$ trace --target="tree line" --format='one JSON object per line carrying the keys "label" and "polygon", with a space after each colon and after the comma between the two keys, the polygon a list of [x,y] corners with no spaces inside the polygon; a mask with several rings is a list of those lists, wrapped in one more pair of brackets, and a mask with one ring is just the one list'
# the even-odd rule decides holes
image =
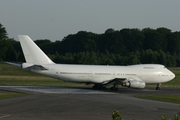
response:
{"label": "tree line", "polygon": [[[71,34],[65,37],[60,41],[53,42],[47,39],[36,40],[35,42],[53,61],[57,63],[80,64],[88,64],[109,65],[121,65],[142,64],[153,63],[158,64],[162,64],[166,66],[171,67],[180,66],[180,32],[173,32],[167,28],[163,28],[151,29],[153,28],[135,29],[126,28],[119,30],[115,30],[111,28],[105,31],[104,33],[100,34],[84,31],[80,31],[75,34]],[[11,38],[9,38],[5,28],[0,23],[0,61],[11,61],[18,62],[16,61],[24,62],[24,57],[19,42]]]}

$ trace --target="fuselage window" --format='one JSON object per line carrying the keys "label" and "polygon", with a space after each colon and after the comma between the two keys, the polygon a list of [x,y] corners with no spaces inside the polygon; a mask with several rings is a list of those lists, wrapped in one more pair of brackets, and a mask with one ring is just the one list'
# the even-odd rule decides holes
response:
{"label": "fuselage window", "polygon": [[154,69],[154,67],[142,67],[145,69]]}

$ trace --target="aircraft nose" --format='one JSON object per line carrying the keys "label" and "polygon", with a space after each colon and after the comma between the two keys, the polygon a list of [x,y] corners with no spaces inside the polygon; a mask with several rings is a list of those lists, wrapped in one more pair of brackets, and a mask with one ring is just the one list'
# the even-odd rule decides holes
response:
{"label": "aircraft nose", "polygon": [[170,76],[172,80],[173,79],[175,78],[175,74],[171,72]]}

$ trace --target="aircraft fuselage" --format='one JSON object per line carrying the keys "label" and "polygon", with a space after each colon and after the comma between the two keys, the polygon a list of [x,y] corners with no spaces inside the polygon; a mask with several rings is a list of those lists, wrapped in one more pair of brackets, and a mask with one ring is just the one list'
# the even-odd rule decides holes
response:
{"label": "aircraft fuselage", "polygon": [[108,66],[94,65],[74,65],[56,64],[52,64],[48,65],[42,65],[48,70],[33,70],[32,68],[32,71],[38,73],[48,76],[56,78],[67,81],[75,82],[90,83],[101,83],[117,78],[126,78],[138,80],[142,80],[143,81],[147,84],[160,83],[167,82],[173,79],[175,76],[174,74],[162,65],[150,64],[131,65],[129,66],[112,66],[106,65]]}

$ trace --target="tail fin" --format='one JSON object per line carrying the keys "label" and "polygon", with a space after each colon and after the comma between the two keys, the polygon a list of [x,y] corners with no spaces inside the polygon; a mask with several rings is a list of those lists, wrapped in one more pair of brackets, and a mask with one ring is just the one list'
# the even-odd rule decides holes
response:
{"label": "tail fin", "polygon": [[25,59],[27,63],[30,63],[38,65],[45,64],[53,64],[53,63],[49,57],[37,46],[29,36],[25,35],[18,35],[19,39],[23,52],[23,53],[25,57]]}

